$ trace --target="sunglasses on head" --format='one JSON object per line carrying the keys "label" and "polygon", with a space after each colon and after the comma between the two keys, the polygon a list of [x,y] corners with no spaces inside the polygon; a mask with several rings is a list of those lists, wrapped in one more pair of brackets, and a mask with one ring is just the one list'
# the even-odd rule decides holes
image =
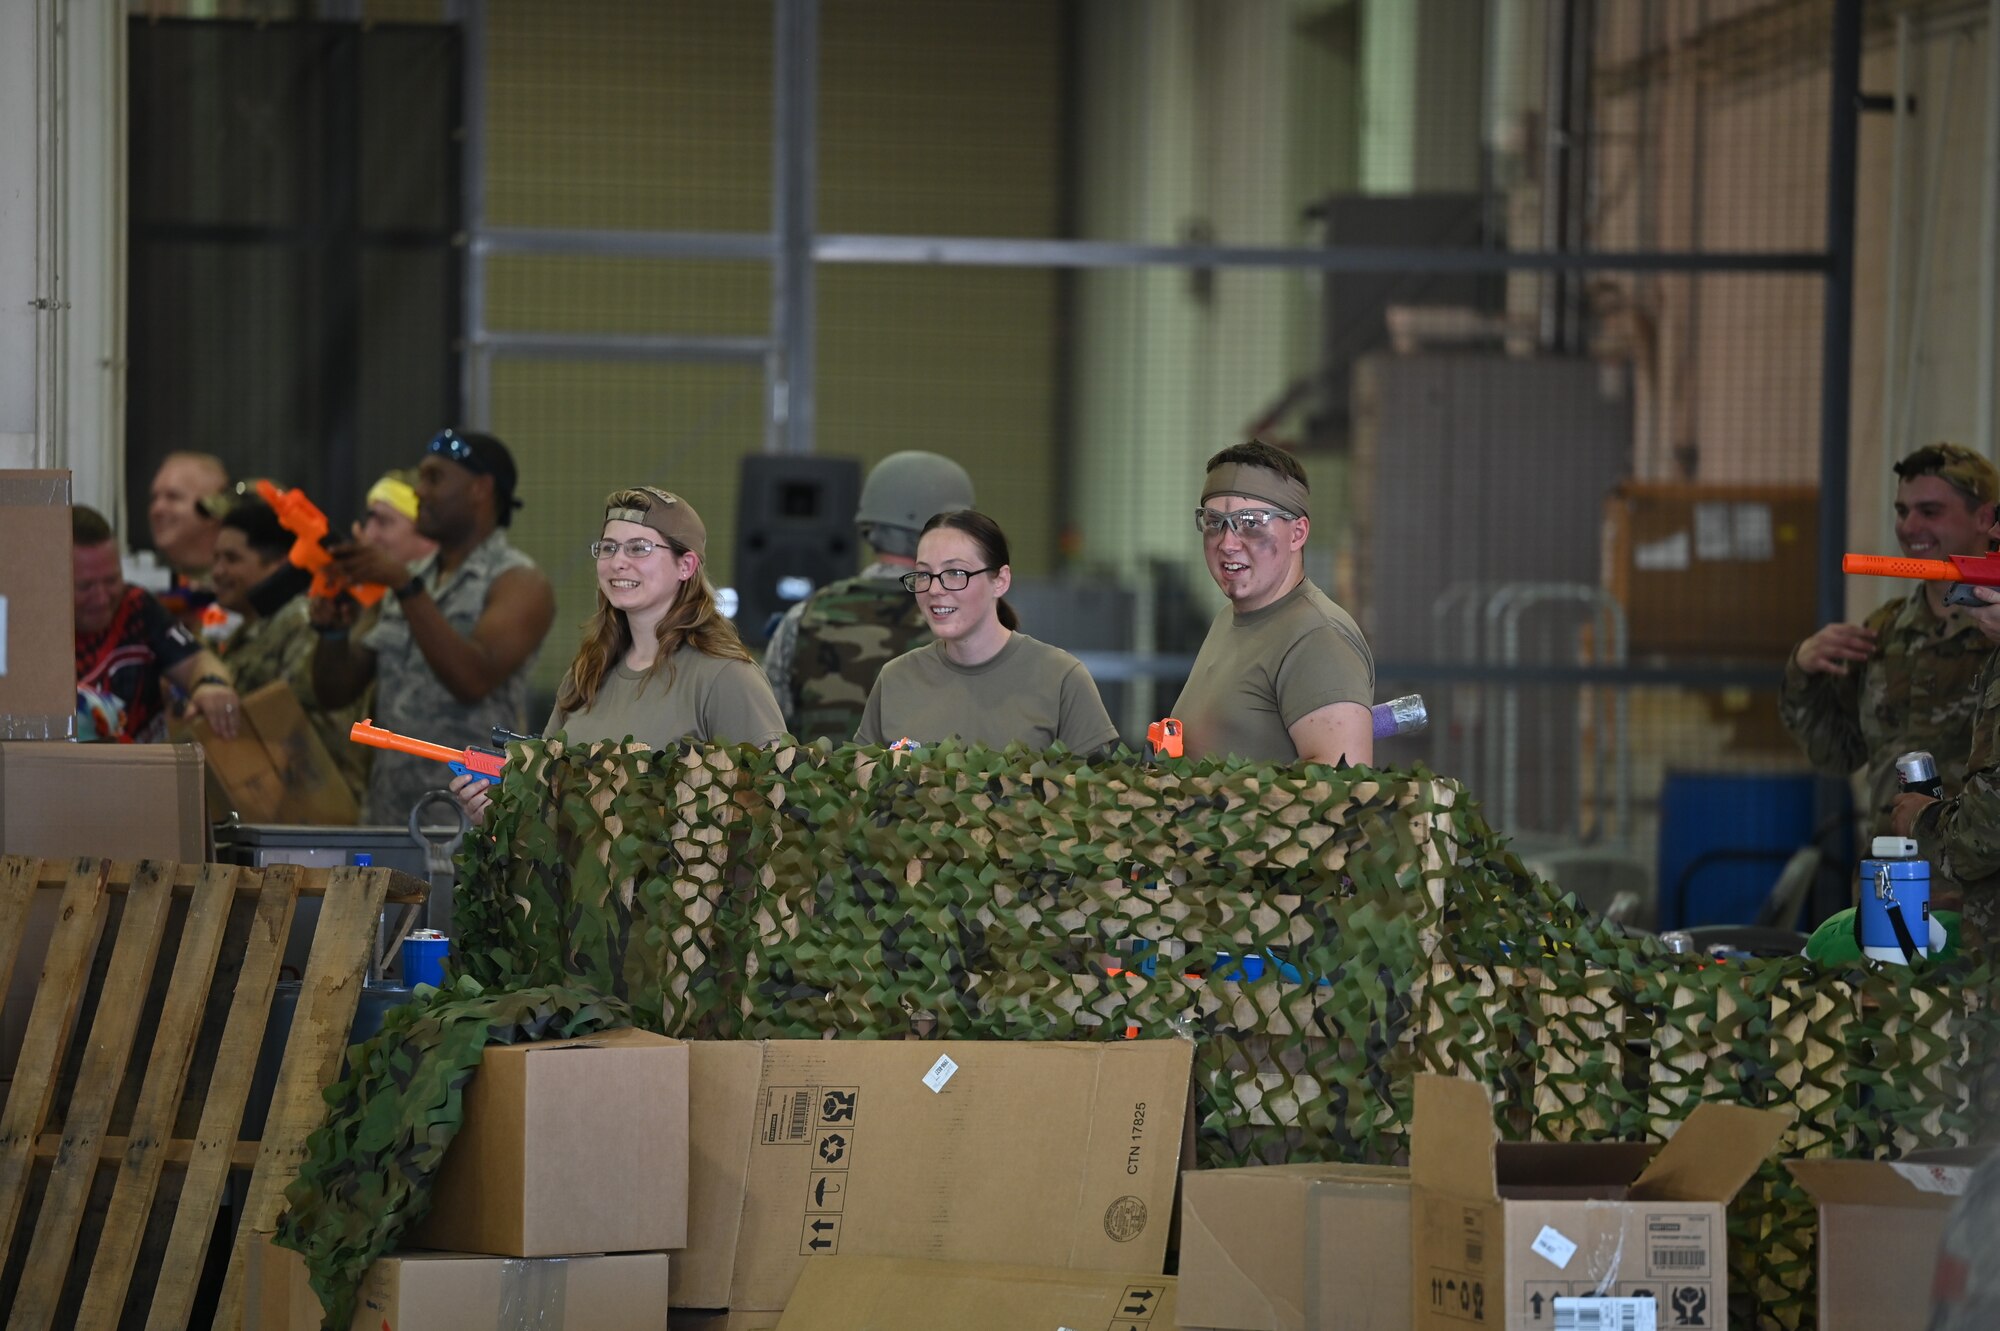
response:
{"label": "sunglasses on head", "polygon": [[444,457],[465,467],[483,474],[487,470],[478,460],[469,442],[448,428],[432,438],[426,446],[426,452]]}

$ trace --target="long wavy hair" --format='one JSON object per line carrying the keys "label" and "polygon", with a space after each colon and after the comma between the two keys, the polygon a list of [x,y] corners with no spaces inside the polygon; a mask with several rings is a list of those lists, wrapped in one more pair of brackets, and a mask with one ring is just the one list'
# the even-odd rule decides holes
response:
{"label": "long wavy hair", "polygon": [[[711,657],[755,663],[733,624],[721,614],[704,569],[698,569],[696,576],[682,583],[674,603],[655,629],[659,655],[646,675],[647,682],[664,669],[666,687],[671,688],[674,676],[673,656],[684,643]],[[613,607],[599,587],[595,612],[584,625],[584,638],[560,684],[556,699],[557,707],[569,716],[590,710],[606,676],[633,643],[627,614]],[[611,496],[606,507],[643,507],[647,497],[637,492],[620,492]],[[689,551],[677,542],[663,536],[659,538],[676,560]]]}

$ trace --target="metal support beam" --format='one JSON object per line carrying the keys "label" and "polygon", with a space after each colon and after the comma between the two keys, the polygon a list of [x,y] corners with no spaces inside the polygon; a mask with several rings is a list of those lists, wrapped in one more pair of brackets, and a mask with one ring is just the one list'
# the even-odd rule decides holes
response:
{"label": "metal support beam", "polygon": [[777,346],[768,371],[767,450],[803,454],[813,452],[815,307],[813,234],[816,223],[816,139],[819,0],[774,0],[773,230],[776,244],[771,329]]}
{"label": "metal support beam", "polygon": [[463,132],[461,212],[463,225],[470,240],[463,257],[463,351],[460,425],[480,429],[490,428],[490,375],[483,341],[486,331],[486,286],[485,257],[479,246],[485,223],[486,90],[488,49],[485,0],[462,0],[462,128]]}
{"label": "metal support beam", "polygon": [[487,357],[512,356],[552,359],[651,360],[657,361],[713,363],[762,362],[774,352],[771,340],[757,337],[717,337],[665,335],[569,334],[495,332],[487,334],[481,343]]}
{"label": "metal support beam", "polygon": [[1989,0],[1986,30],[1987,56],[1983,187],[1981,199],[1979,289],[1977,336],[1978,366],[1977,370],[1976,447],[1990,460],[2000,457],[2000,412],[1996,412],[1996,351],[2000,349],[2000,255],[1995,252],[2000,246],[2000,0]]}

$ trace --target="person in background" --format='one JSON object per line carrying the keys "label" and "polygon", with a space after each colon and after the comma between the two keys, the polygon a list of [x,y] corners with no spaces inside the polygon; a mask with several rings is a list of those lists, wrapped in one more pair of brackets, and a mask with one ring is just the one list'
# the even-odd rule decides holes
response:
{"label": "person in background", "polygon": [[998,749],[1016,741],[1039,751],[1059,742],[1074,753],[1092,753],[1115,745],[1119,736],[1087,671],[1073,655],[1020,633],[1017,617],[1004,598],[1011,584],[1010,554],[1004,533],[990,517],[968,509],[934,515],[923,527],[913,570],[902,577],[934,639],[884,665],[870,692],[854,737],[858,743],[877,746],[908,738],[924,744],[952,736]]}
{"label": "person in background", "polygon": [[417,527],[419,504],[414,484],[414,472],[396,468],[384,474],[368,491],[363,516],[353,524],[353,537],[360,543],[376,547],[413,566],[436,553],[437,543],[424,535]]}
{"label": "person in background", "polygon": [[[1780,698],[1780,721],[1817,770],[1844,777],[1860,769],[1867,792],[1866,836],[1887,832],[1900,784],[1893,762],[1904,752],[1921,749],[1933,754],[1947,798],[1959,793],[1975,736],[1971,721],[1978,702],[1977,680],[1995,648],[1968,611],[1944,604],[1951,584],[1919,581],[1908,592],[1876,609],[1863,623],[1830,623],[1797,644],[1787,663]],[[1983,554],[1989,549],[2000,492],[2000,474],[1989,461],[1968,449],[1948,443],[1922,447],[1896,463],[1896,539],[1904,556],[1931,559]],[[1948,906],[1956,890],[1933,882],[1933,900]]]}
{"label": "person in background", "polygon": [[[616,491],[607,498],[600,535],[589,547],[597,568],[598,602],[577,653],[562,680],[544,735],[562,734],[577,742],[632,739],[661,750],[682,742],[772,744],[784,737],[785,725],[773,693],[729,620],[721,615],[704,572],[707,530],[698,513],[681,497],[651,486]],[[450,788],[474,822],[482,821],[489,806],[488,782],[470,776],[454,779]]]}
{"label": "person in background", "polygon": [[311,666],[317,640],[311,626],[308,598],[302,593],[306,578],[291,568],[288,557],[294,538],[269,506],[258,499],[235,503],[223,518],[216,542],[212,580],[218,604],[242,620],[221,647],[221,656],[233,674],[238,692],[247,696],[277,680],[289,685],[357,803],[365,796],[369,760],[374,750],[349,742],[351,724],[365,716],[366,698],[342,708],[321,708],[311,686]]}
{"label": "person in background", "polygon": [[148,518],[153,548],[173,573],[176,585],[205,587],[213,559],[220,514],[204,510],[200,501],[229,489],[230,475],[221,460],[210,453],[174,452],[160,464],[150,487]]}
{"label": "person in background", "polygon": [[976,502],[970,477],[958,463],[935,453],[913,450],[893,453],[874,465],[864,484],[855,519],[860,535],[875,551],[875,559],[855,577],[835,580],[793,606],[781,620],[764,652],[764,669],[794,736],[809,741],[826,736],[841,742],[853,734],[878,672],[891,660],[929,640],[930,630],[899,579],[913,568],[919,534],[926,520],[940,512],[969,508]]}
{"label": "person in background", "polygon": [[[350,597],[312,598],[310,614],[319,638],[313,658],[312,691],[322,708],[343,708],[360,700],[371,681],[377,685],[374,718],[384,728],[456,748],[490,744],[492,728],[523,729],[528,676],[556,613],[553,587],[533,561],[509,543],[505,530],[520,502],[515,496],[518,471],[504,443],[487,434],[446,430],[430,440],[417,470],[418,530],[439,548],[413,569],[388,551],[357,542],[333,550],[338,569],[352,582],[390,586],[378,620],[357,632],[357,606]],[[383,751],[371,765],[366,816],[371,824],[401,825],[419,799],[441,784],[438,765],[409,755]]]}
{"label": "person in background", "polygon": [[216,735],[229,740],[237,735],[240,706],[232,675],[220,660],[168,614],[149,593],[124,581],[120,547],[108,522],[92,508],[78,506],[72,515],[77,737],[80,741],[155,742],[166,737],[167,703],[162,681],[170,681],[188,697],[190,709],[204,718]]}
{"label": "person in background", "polygon": [[1191,758],[1231,755],[1272,763],[1372,764],[1374,667],[1368,644],[1352,617],[1304,576],[1303,553],[1310,531],[1308,480],[1295,456],[1256,439],[1212,456],[1195,518],[1210,574],[1228,601],[1205,638],[1173,713],[1183,724],[1185,753]]}

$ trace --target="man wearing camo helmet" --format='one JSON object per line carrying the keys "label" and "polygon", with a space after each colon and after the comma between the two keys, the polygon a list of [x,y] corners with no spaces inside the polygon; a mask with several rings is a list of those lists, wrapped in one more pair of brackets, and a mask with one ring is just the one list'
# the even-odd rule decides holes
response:
{"label": "man wearing camo helmet", "polygon": [[826,736],[840,743],[852,737],[878,672],[890,660],[932,639],[915,602],[899,579],[912,568],[920,530],[935,513],[974,507],[973,485],[962,465],[935,453],[911,449],[886,456],[867,475],[855,516],[860,535],[874,549],[876,558],[856,576],[833,582],[791,608],[778,625],[764,655],[764,669],[793,735],[805,741]]}

